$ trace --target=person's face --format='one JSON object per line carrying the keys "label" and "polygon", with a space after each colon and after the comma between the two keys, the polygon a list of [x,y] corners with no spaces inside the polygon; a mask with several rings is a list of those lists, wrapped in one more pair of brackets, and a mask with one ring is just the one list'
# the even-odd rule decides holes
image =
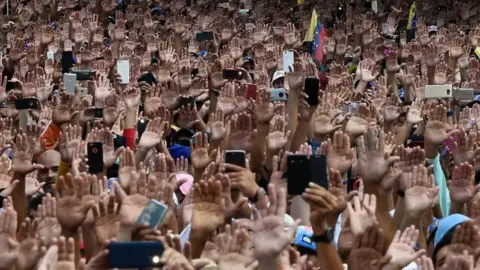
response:
{"label": "person's face", "polygon": [[44,168],[38,170],[37,176],[40,183],[54,183],[57,175],[60,162],[60,155],[55,151],[48,151],[43,154],[39,160],[39,164],[43,164]]}
{"label": "person's face", "polygon": [[438,268],[442,267],[445,262],[447,256],[448,256],[449,251],[449,247],[450,246],[446,245],[439,250],[436,255],[435,265],[435,269],[440,269]]}
{"label": "person's face", "polygon": [[282,78],[284,77],[280,78],[274,81],[273,83],[273,87],[276,88],[283,88],[284,86],[284,78]]}

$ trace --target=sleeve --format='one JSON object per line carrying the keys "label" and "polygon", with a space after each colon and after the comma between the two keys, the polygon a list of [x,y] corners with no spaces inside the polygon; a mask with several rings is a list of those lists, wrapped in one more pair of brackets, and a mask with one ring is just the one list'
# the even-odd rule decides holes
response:
{"label": "sleeve", "polygon": [[42,134],[40,137],[40,140],[45,142],[45,148],[46,150],[50,150],[54,149],[58,140],[60,136],[61,129],[57,125],[52,122],[51,121],[49,125],[47,128]]}
{"label": "sleeve", "polygon": [[59,165],[58,171],[57,173],[56,190],[59,191],[63,189],[63,187],[58,180],[61,176],[65,176],[70,170],[70,168],[69,164],[65,163],[62,160]]}
{"label": "sleeve", "polygon": [[450,211],[450,197],[445,176],[442,168],[440,162],[440,156],[438,153],[437,156],[433,159],[429,159],[429,161],[434,167],[434,171],[433,169],[436,186],[437,185],[439,188],[439,202],[443,217],[447,217],[449,215]]}
{"label": "sleeve", "polygon": [[135,129],[133,128],[128,128],[123,130],[123,135],[125,139],[126,147],[129,147],[130,149],[134,149],[135,145],[135,141],[134,143],[135,137]]}

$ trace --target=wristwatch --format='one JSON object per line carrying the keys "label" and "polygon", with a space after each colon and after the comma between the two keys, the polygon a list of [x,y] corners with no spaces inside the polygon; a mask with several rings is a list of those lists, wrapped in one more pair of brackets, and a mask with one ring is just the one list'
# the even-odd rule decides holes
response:
{"label": "wristwatch", "polygon": [[334,236],[333,231],[331,228],[328,228],[324,233],[323,235],[313,235],[311,238],[311,239],[313,242],[328,243],[332,242]]}

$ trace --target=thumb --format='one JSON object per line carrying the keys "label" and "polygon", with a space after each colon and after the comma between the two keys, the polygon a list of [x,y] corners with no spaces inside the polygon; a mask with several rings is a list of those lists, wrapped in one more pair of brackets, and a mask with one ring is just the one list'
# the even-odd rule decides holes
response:
{"label": "thumb", "polygon": [[117,159],[118,158],[120,154],[124,151],[124,147],[122,147],[124,146],[120,147],[115,151],[114,155]]}
{"label": "thumb", "polygon": [[389,165],[391,165],[400,160],[400,157],[396,156],[392,156],[388,158],[387,161]]}
{"label": "thumb", "polygon": [[19,183],[19,180],[14,180],[11,184],[0,193],[0,195],[4,197],[8,197],[12,193],[15,188]]}
{"label": "thumb", "polygon": [[460,132],[460,130],[456,129],[452,130],[447,133],[447,139]]}
{"label": "thumb", "polygon": [[411,262],[414,261],[419,258],[427,252],[423,249],[422,249],[420,250],[419,250],[412,255],[411,255],[410,259],[412,260],[410,260]]}

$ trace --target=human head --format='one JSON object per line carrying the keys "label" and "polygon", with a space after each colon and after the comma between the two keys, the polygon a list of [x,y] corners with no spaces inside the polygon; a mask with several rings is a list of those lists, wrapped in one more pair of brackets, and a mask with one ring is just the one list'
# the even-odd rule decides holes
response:
{"label": "human head", "polygon": [[274,74],[272,80],[272,84],[273,88],[283,88],[284,86],[284,80],[285,72],[281,70],[277,70]]}
{"label": "human head", "polygon": [[433,244],[433,250],[432,259],[436,267],[441,267],[444,263],[448,253],[449,253],[449,244],[451,243],[452,237],[456,227],[461,224],[471,219],[466,216],[459,214],[454,214],[445,218],[438,222],[438,226],[435,233]]}
{"label": "human head", "polygon": [[43,165],[44,167],[43,169],[39,169],[37,176],[40,183],[45,183],[49,184],[55,182],[57,174],[61,159],[59,152],[54,150],[48,150],[43,152],[38,159],[37,163]]}

